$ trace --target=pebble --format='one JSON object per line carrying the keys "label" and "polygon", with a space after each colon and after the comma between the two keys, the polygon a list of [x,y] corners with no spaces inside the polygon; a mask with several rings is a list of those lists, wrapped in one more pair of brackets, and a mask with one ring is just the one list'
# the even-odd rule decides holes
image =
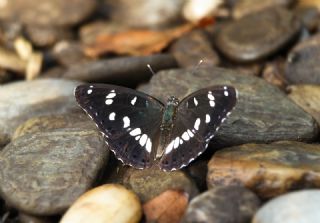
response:
{"label": "pebble", "polygon": [[283,195],[271,200],[262,207],[255,215],[251,223],[277,223],[281,222],[292,223],[304,223],[319,222],[320,216],[319,208],[320,198],[320,190],[301,190],[303,191],[293,192]]}
{"label": "pebble", "polygon": [[24,24],[42,26],[72,26],[78,24],[92,14],[96,7],[96,1],[88,0],[74,0],[70,1],[58,0],[44,0],[40,1],[36,0],[12,0],[8,1],[4,1],[0,8],[0,18],[7,20],[17,20]]}
{"label": "pebble", "polygon": [[19,81],[5,85],[0,88],[0,140],[1,138],[0,145],[9,140],[16,127],[21,124],[29,118],[43,115],[56,114],[60,114],[70,112],[79,111],[80,109],[74,100],[73,91],[76,86],[81,82],[55,79],[43,79],[41,80],[37,80],[25,82],[26,81]]}
{"label": "pebble", "polygon": [[282,92],[276,87],[268,83],[263,79],[247,75],[242,75],[236,71],[228,69],[213,67],[200,67],[195,72],[191,69],[174,69],[161,71],[151,79],[147,87],[142,87],[141,90],[146,90],[145,92],[165,102],[170,95],[174,95],[180,99],[199,89],[214,85],[227,84],[235,86],[239,93],[238,101],[236,106],[229,118],[224,122],[213,140],[215,147],[222,146],[229,146],[247,143],[256,142],[262,143],[283,140],[289,140],[310,141],[315,140],[318,135],[318,126],[315,120],[307,113],[294,103]]}
{"label": "pebble", "polygon": [[52,215],[59,214],[66,210],[78,197],[92,186],[101,170],[106,164],[109,152],[101,135],[96,130],[84,129],[60,128],[56,130],[40,132],[22,135],[7,145],[0,153],[0,181],[2,182],[0,186],[0,192],[8,204],[17,209],[30,214],[39,215]]}
{"label": "pebble", "polygon": [[104,82],[121,85],[134,86],[141,82],[146,81],[153,75],[147,67],[147,64],[150,64],[153,70],[156,72],[163,69],[173,68],[177,66],[176,62],[173,56],[166,54],[159,54],[157,55],[146,56],[136,57],[122,57],[111,59],[102,59],[90,62],[79,64],[75,64],[74,66],[70,66],[67,70],[62,76],[67,79],[72,79],[90,82]]}
{"label": "pebble", "polygon": [[316,119],[318,124],[320,125],[320,86],[316,85],[292,85],[287,88],[290,92],[288,96],[297,104],[310,114]]}
{"label": "pebble", "polygon": [[215,66],[220,63],[220,59],[217,53],[213,49],[210,42],[209,42],[208,38],[204,32],[200,30],[195,30],[183,36],[173,43],[170,50],[174,56],[178,63],[180,67],[195,67],[200,60],[203,60],[202,65],[208,65]]}
{"label": "pebble", "polygon": [[181,223],[202,223],[206,222],[215,223],[229,222],[240,223],[245,223],[249,222],[254,214],[258,209],[260,205],[260,201],[254,193],[249,190],[242,187],[232,186],[227,187],[216,187],[205,192],[192,199],[190,203],[183,219]]}
{"label": "pebble", "polygon": [[234,61],[241,62],[254,62],[268,57],[275,54],[277,52],[282,49],[298,35],[300,30],[300,22],[295,18],[293,13],[281,7],[274,8],[270,8],[245,16],[238,20],[229,23],[222,26],[215,38],[215,45],[225,56]]}
{"label": "pebble", "polygon": [[188,194],[192,198],[198,194],[198,189],[192,179],[185,174],[185,173],[181,171],[165,172],[157,168],[152,168],[141,170],[130,168],[124,173],[122,178],[123,180],[122,184],[136,193],[142,202],[145,202],[159,195],[163,192],[170,189],[179,189],[183,191]]}
{"label": "pebble", "polygon": [[295,84],[320,84],[320,64],[317,62],[320,57],[320,33],[299,43],[292,49],[288,55],[287,60],[285,67],[285,76],[288,82]]}
{"label": "pebble", "polygon": [[214,188],[217,186],[243,185],[255,192],[260,197],[264,199],[274,197],[292,190],[314,187],[320,186],[320,146],[316,144],[307,144],[299,142],[282,141],[270,144],[247,144],[223,149],[215,153],[208,164],[208,168],[207,183],[209,188]]}
{"label": "pebble", "polygon": [[87,192],[80,197],[76,201],[65,214],[61,219],[60,223],[103,223],[107,222],[118,223],[139,223],[142,216],[142,208],[138,198],[133,192],[120,185],[112,184],[106,184],[95,188]]}

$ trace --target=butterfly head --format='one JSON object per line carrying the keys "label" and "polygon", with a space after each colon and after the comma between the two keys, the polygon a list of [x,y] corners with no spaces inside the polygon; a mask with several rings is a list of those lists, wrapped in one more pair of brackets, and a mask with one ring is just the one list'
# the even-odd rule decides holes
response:
{"label": "butterfly head", "polygon": [[177,106],[179,103],[178,97],[177,99],[175,96],[170,96],[167,100],[167,105],[172,105]]}

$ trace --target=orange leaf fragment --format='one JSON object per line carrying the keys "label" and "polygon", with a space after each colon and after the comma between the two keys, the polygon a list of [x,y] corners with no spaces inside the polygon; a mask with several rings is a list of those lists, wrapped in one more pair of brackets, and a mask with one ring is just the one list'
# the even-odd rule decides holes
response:
{"label": "orange leaf fragment", "polygon": [[192,30],[196,26],[192,24],[186,24],[181,26],[170,29],[159,31],[150,30],[146,29],[134,30],[130,30],[112,34],[104,34],[97,36],[95,43],[89,46],[85,47],[84,51],[87,56],[92,57],[97,57],[103,54],[108,53],[126,54],[136,56],[144,56],[159,52],[167,46],[175,39]]}
{"label": "orange leaf fragment", "polygon": [[182,191],[178,190],[167,190],[158,196],[147,202],[143,206],[144,213],[146,217],[146,222],[169,223],[178,223],[180,222],[187,207],[188,203],[188,194]]}

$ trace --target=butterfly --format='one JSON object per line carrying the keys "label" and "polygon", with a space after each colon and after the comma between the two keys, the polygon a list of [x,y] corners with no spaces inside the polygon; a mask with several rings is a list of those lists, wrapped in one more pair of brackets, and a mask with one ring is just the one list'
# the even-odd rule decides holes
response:
{"label": "butterfly", "polygon": [[197,157],[206,150],[209,142],[236,104],[237,100],[237,92],[235,88],[231,86],[214,86],[205,88],[192,93],[180,101],[174,96],[169,97],[165,104],[159,100],[147,94],[131,89],[119,86],[104,84],[85,84],[75,87],[75,98],[78,103],[96,124],[99,129],[102,133],[107,144],[114,153],[117,158],[125,164],[140,169],[148,168],[156,165],[161,169],[165,171],[172,171],[185,167]]}

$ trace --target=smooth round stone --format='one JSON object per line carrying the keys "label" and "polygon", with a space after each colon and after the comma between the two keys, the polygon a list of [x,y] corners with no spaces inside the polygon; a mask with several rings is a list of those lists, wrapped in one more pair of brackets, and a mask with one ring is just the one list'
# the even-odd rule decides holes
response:
{"label": "smooth round stone", "polygon": [[247,144],[240,146],[236,146],[220,150],[214,154],[208,165],[208,170],[207,181],[208,187],[235,185],[243,185],[249,188],[263,198],[270,198],[287,192],[294,189],[315,187],[319,187],[320,183],[320,145],[314,144],[308,144],[297,142],[284,141],[270,144]]}
{"label": "smooth round stone", "polygon": [[320,86],[318,85],[292,85],[287,88],[290,92],[288,96],[297,104],[310,114],[316,119],[318,124],[320,125]]}
{"label": "smooth round stone", "polygon": [[256,214],[253,219],[252,223],[277,223],[281,222],[292,223],[312,223],[319,222],[320,216],[319,208],[320,198],[320,190],[301,190],[303,191],[293,192],[289,193],[271,200],[262,207]]}
{"label": "smooth round stone", "polygon": [[165,172],[157,168],[153,168],[141,170],[130,168],[123,174],[122,184],[136,193],[142,202],[145,202],[159,195],[163,192],[170,189],[179,189],[187,193],[191,198],[198,194],[198,190],[194,182],[184,172],[180,171]]}
{"label": "smooth round stone", "polygon": [[114,22],[118,22],[127,25],[135,27],[153,27],[153,28],[166,26],[170,26],[178,22],[181,18],[181,9],[184,1],[180,0],[174,0],[176,1],[168,0],[164,0],[160,1],[156,0],[129,0],[131,1],[123,0],[114,1],[112,0],[105,0],[109,7],[109,14]]}
{"label": "smooth round stone", "polygon": [[95,10],[96,6],[96,1],[88,0],[74,0],[70,1],[58,0],[44,0],[40,1],[36,0],[12,0],[8,1],[4,1],[0,6],[0,18],[17,20],[25,24],[29,24],[47,26],[68,26],[75,25],[79,23],[85,19]]}
{"label": "smooth round stone", "polygon": [[283,48],[292,40],[296,37],[300,29],[300,23],[291,12],[283,8],[279,7],[277,8],[270,8],[245,16],[238,20],[234,21],[222,26],[215,39],[215,45],[225,56],[232,60],[239,62],[250,62],[260,60],[272,55]]}
{"label": "smooth round stone", "polygon": [[133,192],[128,190],[124,187],[120,185],[114,184],[107,184],[95,188],[87,192],[80,197],[69,209],[61,219],[60,223],[103,223],[107,222],[118,223],[139,223],[142,216],[142,208],[140,202],[138,198]]}
{"label": "smooth round stone", "polygon": [[[32,117],[54,114],[59,114],[78,111],[80,110],[74,99],[73,92],[74,88],[81,83],[76,81],[52,79],[41,79],[43,80],[25,81],[20,81],[4,85],[0,89],[0,139],[7,141],[9,140],[16,127]],[[0,140],[0,145],[4,142]]]}
{"label": "smooth round stone", "polygon": [[213,189],[207,191],[203,193],[192,199],[190,203],[183,219],[181,223],[201,223],[206,222],[215,223],[230,222],[245,223],[250,222],[252,217],[258,209],[260,205],[260,202],[256,195],[247,189],[241,187],[232,186],[228,187],[217,187]]}
{"label": "smooth round stone", "polygon": [[314,119],[291,100],[281,91],[276,87],[268,83],[263,79],[248,75],[239,75],[239,72],[232,70],[214,67],[200,67],[194,73],[193,69],[173,69],[158,72],[151,80],[148,85],[138,88],[164,102],[167,101],[168,96],[173,95],[177,97],[181,100],[192,92],[209,86],[225,84],[234,86],[238,91],[238,102],[231,114],[223,124],[213,139],[214,147],[236,145],[255,142],[262,143],[283,140],[289,140],[310,141],[315,140],[318,135],[318,125]]}
{"label": "smooth round stone", "polygon": [[0,189],[0,193],[9,205],[17,209],[30,214],[39,215],[52,215],[59,214],[66,210],[79,196],[90,188],[95,182],[101,170],[106,164],[109,152],[100,133],[94,130],[62,128],[58,130],[49,132],[42,132],[24,135],[14,140],[3,149],[0,153]]}
{"label": "smooth round stone", "polygon": [[294,47],[288,55],[287,60],[285,67],[285,76],[287,80],[291,83],[296,84],[320,84],[320,65],[318,62],[320,58],[320,35],[316,35],[300,43]]}

